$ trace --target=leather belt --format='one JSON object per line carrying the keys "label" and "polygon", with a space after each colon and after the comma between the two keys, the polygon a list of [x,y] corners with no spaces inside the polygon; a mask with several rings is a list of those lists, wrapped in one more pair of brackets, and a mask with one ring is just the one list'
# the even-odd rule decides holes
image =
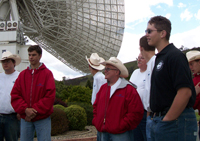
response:
{"label": "leather belt", "polygon": [[4,114],[0,113],[0,116],[6,116],[13,115],[17,115],[17,113]]}

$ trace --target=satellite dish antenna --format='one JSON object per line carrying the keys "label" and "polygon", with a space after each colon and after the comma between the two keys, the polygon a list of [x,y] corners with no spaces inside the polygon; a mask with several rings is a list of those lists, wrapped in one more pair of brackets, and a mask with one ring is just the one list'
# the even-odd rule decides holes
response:
{"label": "satellite dish antenna", "polygon": [[[10,15],[14,19],[9,21],[10,25],[14,25],[13,21],[17,21],[19,25],[18,29],[21,33],[18,32],[19,35],[23,35],[21,38],[20,43],[23,44],[24,40],[23,36],[25,35],[35,42],[48,52],[57,58],[65,64],[74,70],[83,73],[89,73],[88,66],[86,61],[85,56],[89,56],[95,52],[105,59],[108,59],[112,56],[117,56],[120,49],[123,37],[124,29],[124,0],[16,0],[0,0],[0,14],[3,10],[3,12],[0,16],[3,24],[8,24],[8,19],[10,19]],[[9,15],[5,13],[9,13],[9,9],[11,9]],[[13,30],[11,27],[11,26],[9,30]],[[7,6],[5,9],[5,5]],[[1,22],[0,27],[1,29]]]}

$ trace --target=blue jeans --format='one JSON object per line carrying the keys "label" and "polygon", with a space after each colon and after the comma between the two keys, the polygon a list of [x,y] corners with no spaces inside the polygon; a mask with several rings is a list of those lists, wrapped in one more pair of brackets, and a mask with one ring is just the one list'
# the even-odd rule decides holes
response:
{"label": "blue jeans", "polygon": [[146,133],[147,141],[151,141],[151,136],[150,132],[152,121],[151,117],[149,116],[147,117],[146,128]]}
{"label": "blue jeans", "polygon": [[163,121],[161,120],[165,117],[163,116],[154,116],[153,119],[151,129],[151,140],[154,141],[196,141],[197,133],[197,122],[195,114],[193,109],[191,108],[186,108],[182,113],[176,120],[170,121]]}
{"label": "blue jeans", "polygon": [[2,114],[4,115],[0,114],[0,141],[4,141],[4,137],[6,141],[18,141],[19,134],[20,130],[20,122],[17,118],[17,114],[7,114],[9,115]]}
{"label": "blue jeans", "polygon": [[131,137],[131,141],[147,141],[146,134],[146,127],[147,113],[148,112],[144,111],[143,117],[141,121],[137,127],[133,130],[130,131]]}
{"label": "blue jeans", "polygon": [[37,140],[40,141],[51,141],[51,119],[49,116],[48,118],[40,120],[33,122],[27,122],[23,119],[21,119],[21,128],[20,141],[33,141],[35,133],[36,130]]}
{"label": "blue jeans", "polygon": [[100,134],[99,130],[98,132],[97,130],[97,141],[101,141]]}
{"label": "blue jeans", "polygon": [[130,134],[128,130],[127,132],[119,134],[113,134],[105,132],[99,132],[100,141],[131,141],[130,136]]}

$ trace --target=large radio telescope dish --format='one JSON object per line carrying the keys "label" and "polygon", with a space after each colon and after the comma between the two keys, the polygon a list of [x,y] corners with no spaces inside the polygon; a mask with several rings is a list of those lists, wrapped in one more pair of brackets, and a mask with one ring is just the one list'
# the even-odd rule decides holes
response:
{"label": "large radio telescope dish", "polygon": [[51,54],[57,58],[65,64],[71,68],[82,73],[89,73],[88,66],[85,57],[86,56],[90,57],[91,53],[96,52],[105,59],[108,59],[112,56],[117,56],[121,46],[124,30],[124,0],[17,0],[18,9],[20,17],[20,20],[23,24],[24,33],[32,40],[38,44]]}

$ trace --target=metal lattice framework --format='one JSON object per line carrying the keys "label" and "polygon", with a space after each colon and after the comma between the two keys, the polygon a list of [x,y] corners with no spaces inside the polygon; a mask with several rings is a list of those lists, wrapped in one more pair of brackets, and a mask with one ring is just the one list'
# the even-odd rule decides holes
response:
{"label": "metal lattice framework", "polygon": [[90,57],[91,53],[96,52],[105,59],[108,59],[112,56],[117,56],[121,46],[124,30],[124,0],[17,0],[17,3],[21,22],[23,23],[24,32],[27,36],[65,64],[71,68],[77,71],[84,73],[88,73],[88,66],[85,57],[86,56]]}

